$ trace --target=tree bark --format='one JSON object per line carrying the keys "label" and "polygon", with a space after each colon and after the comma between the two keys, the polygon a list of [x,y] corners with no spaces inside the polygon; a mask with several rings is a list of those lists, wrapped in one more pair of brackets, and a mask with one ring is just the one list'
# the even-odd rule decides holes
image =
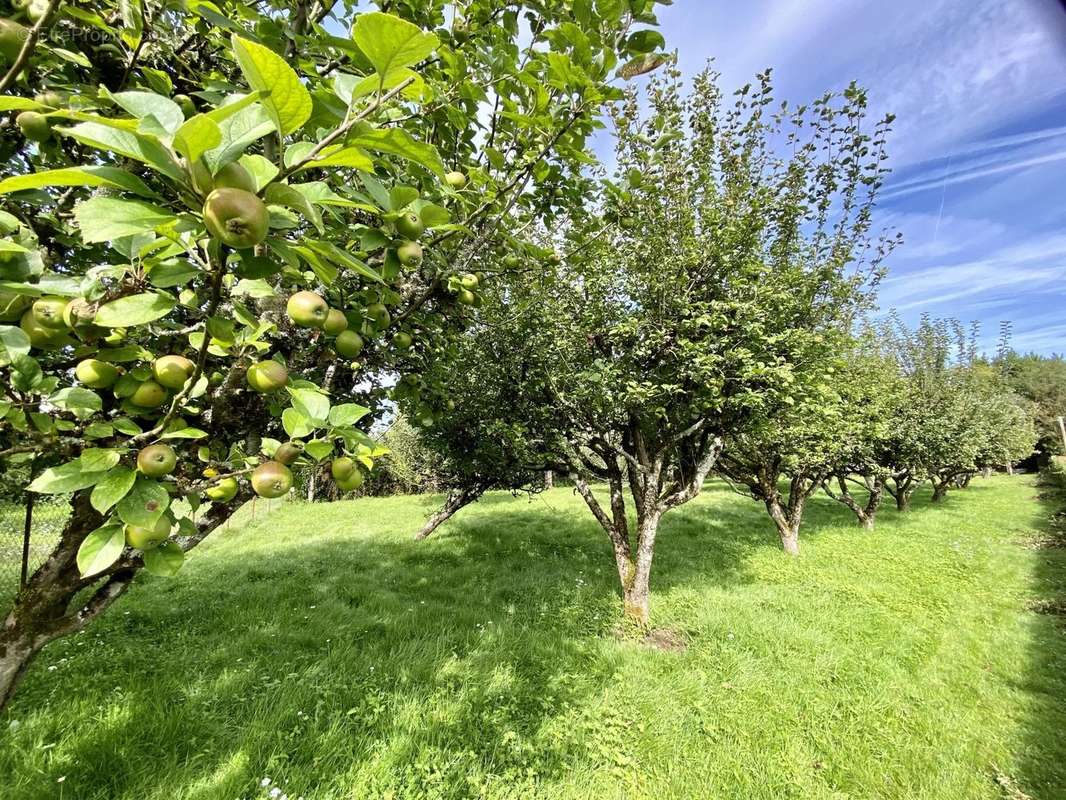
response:
{"label": "tree bark", "polygon": [[797,556],[799,552],[799,533],[802,511],[802,504],[797,513],[785,508],[781,503],[778,497],[771,495],[765,499],[765,504],[768,511],[777,528],[784,551],[792,556]]}
{"label": "tree bark", "polygon": [[952,478],[946,478],[948,479],[934,480],[934,489],[932,497],[932,502],[939,503],[943,501],[946,496],[951,485]]}
{"label": "tree bark", "polygon": [[552,470],[545,470],[543,474],[544,486],[546,490],[552,489],[554,486],[554,474]]}
{"label": "tree bark", "polygon": [[910,492],[899,492],[895,498],[898,512],[909,512],[910,508]]}
{"label": "tree bark", "polygon": [[416,541],[421,541],[427,538],[442,524],[449,519],[462,508],[479,498],[484,490],[479,487],[452,489],[448,494],[441,509],[430,516],[424,525],[414,537]]}
{"label": "tree bark", "polygon": [[874,528],[876,513],[882,501],[885,487],[883,479],[876,477],[872,478],[868,477],[864,478],[869,495],[865,506],[860,505],[850,492],[847,482],[847,478],[843,475],[837,475],[837,479],[841,494],[835,494],[830,490],[827,482],[824,488],[827,494],[833,499],[849,508],[856,516],[865,531],[869,531]]}

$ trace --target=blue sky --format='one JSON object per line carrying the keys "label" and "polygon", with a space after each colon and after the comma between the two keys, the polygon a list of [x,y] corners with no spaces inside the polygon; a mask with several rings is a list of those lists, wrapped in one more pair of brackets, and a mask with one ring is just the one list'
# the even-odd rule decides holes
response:
{"label": "blue sky", "polygon": [[880,204],[880,222],[903,231],[905,243],[889,260],[889,277],[880,291],[882,309],[895,308],[911,322],[923,313],[981,321],[984,348],[993,350],[1001,320],[1012,321],[1015,349],[1066,353],[1066,13],[1056,0],[890,0],[674,0],[674,6],[657,8],[668,47],[679,49],[681,69],[690,76],[713,57],[724,89],[731,90],[751,80],[758,70],[773,66],[779,98],[801,103],[856,80],[866,87],[877,115],[889,110],[898,116],[890,143],[892,174]]}

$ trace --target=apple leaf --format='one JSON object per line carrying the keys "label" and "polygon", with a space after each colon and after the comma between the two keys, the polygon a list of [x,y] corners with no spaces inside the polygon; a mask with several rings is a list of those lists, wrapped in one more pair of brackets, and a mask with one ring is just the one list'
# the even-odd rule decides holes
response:
{"label": "apple leaf", "polygon": [[126,496],[134,484],[137,476],[136,471],[128,467],[116,466],[95,486],[90,497],[90,502],[94,509],[101,513],[105,513]]}
{"label": "apple leaf", "polygon": [[185,121],[177,131],[174,136],[173,144],[175,149],[184,156],[190,163],[200,158],[206,152],[222,143],[222,133],[218,123],[204,114],[197,114]]}
{"label": "apple leaf", "polygon": [[176,179],[182,179],[182,171],[160,143],[153,137],[94,121],[85,121],[71,128],[61,127],[54,128],[57,132],[75,139],[91,147],[116,153],[147,164],[163,174]]}
{"label": "apple leaf", "polygon": [[320,439],[316,439],[307,443],[304,451],[318,462],[329,456],[333,451],[334,447],[331,441]]}
{"label": "apple leaf", "polygon": [[438,38],[434,34],[425,32],[410,22],[390,14],[378,12],[359,14],[352,30],[352,38],[383,80],[393,71],[413,65],[430,55],[438,45]]}
{"label": "apple leaf", "polygon": [[125,545],[125,538],[123,528],[120,524],[111,523],[98,528],[87,535],[79,547],[77,555],[77,565],[82,576],[86,577],[97,574],[111,566],[120,557]]}
{"label": "apple leaf", "polygon": [[170,294],[149,292],[120,298],[105,304],[98,309],[95,318],[97,324],[106,327],[129,327],[146,324],[162,317],[169,313],[177,303]]}
{"label": "apple leaf", "polygon": [[45,470],[26,487],[28,491],[44,494],[62,494],[93,486],[105,476],[106,472],[102,471],[86,471],[83,467],[80,458],[78,458],[59,466],[49,468]]}
{"label": "apple leaf", "polygon": [[375,151],[398,156],[422,165],[442,179],[445,174],[444,165],[436,148],[428,143],[416,140],[407,132],[398,128],[374,128],[362,125],[349,140],[349,144]]}
{"label": "apple leaf", "polygon": [[282,414],[282,421],[283,427],[288,435],[292,438],[301,438],[306,436],[313,432],[314,427],[306,417],[299,411],[295,408],[285,408]]}
{"label": "apple leaf", "polygon": [[297,74],[281,56],[264,46],[234,35],[231,40],[234,54],[242,73],[252,89],[260,91],[269,91],[269,95],[261,101],[282,135],[296,131],[309,119],[312,109],[311,96]]}
{"label": "apple leaf", "polygon": [[30,189],[52,186],[81,186],[115,188],[146,197],[154,197],[158,196],[140,178],[125,170],[106,166],[85,166],[47,170],[29,174],[10,177],[0,181],[0,195]]}
{"label": "apple leaf", "polygon": [[328,420],[331,425],[335,427],[346,427],[351,426],[370,413],[370,409],[357,404],[349,403],[339,405],[335,406],[329,411]]}
{"label": "apple leaf", "polygon": [[141,201],[110,197],[96,196],[79,203],[73,213],[85,243],[108,242],[124,237],[151,231],[160,226],[174,222],[177,218],[169,211]]}
{"label": "apple leaf", "polygon": [[184,553],[180,545],[173,541],[165,541],[157,547],[144,551],[142,555],[146,570],[151,574],[163,577],[172,577],[180,570],[184,561]]}
{"label": "apple leaf", "polygon": [[170,498],[165,487],[159,482],[137,475],[134,485],[118,504],[116,509],[120,518],[127,524],[148,527],[153,527],[166,510],[170,502]]}
{"label": "apple leaf", "polygon": [[184,115],[179,105],[169,98],[147,91],[130,91],[115,93],[105,91],[106,95],[126,111],[141,120],[151,117],[155,119],[165,132],[172,134],[184,124]]}

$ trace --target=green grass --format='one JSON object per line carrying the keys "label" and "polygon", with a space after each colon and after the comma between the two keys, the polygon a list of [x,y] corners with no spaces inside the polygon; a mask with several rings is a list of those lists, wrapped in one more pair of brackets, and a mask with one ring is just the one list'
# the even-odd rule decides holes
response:
{"label": "green grass", "polygon": [[653,622],[680,632],[689,646],[682,653],[653,650],[612,635],[619,609],[608,545],[579,500],[563,488],[530,500],[498,493],[467,509],[424,544],[409,539],[438,498],[369,499],[321,506],[291,505],[220,533],[195,553],[176,580],[143,577],[105,619],[43,652],[0,724],[0,792],[4,798],[221,799],[267,798],[266,776],[292,799],[389,798],[945,798],[1003,798],[1016,788],[1035,798],[1066,798],[1066,640],[1061,618],[1026,610],[1026,601],[1066,591],[1065,552],[1023,547],[1045,518],[1030,477],[982,480],[935,508],[922,493],[909,516],[885,508],[874,534],[862,534],[842,507],[816,500],[806,521],[799,560],[783,556],[761,507],[716,485],[663,522],[653,579]]}

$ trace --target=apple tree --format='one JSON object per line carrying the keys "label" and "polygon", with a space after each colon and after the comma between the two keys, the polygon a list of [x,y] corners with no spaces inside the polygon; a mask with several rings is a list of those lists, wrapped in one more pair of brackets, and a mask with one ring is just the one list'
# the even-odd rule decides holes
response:
{"label": "apple tree", "polygon": [[[873,198],[883,175],[882,141],[888,122],[870,126],[865,118],[865,94],[855,88],[804,107],[776,109],[769,74],[725,102],[710,71],[697,75],[690,95],[683,96],[677,70],[650,83],[645,103],[635,91],[614,112],[617,174],[604,182],[598,207],[573,209],[557,234],[559,257],[550,281],[528,282],[543,321],[524,340],[524,347],[540,351],[538,385],[548,392],[566,464],[578,490],[611,542],[626,616],[640,626],[648,625],[650,579],[656,538],[663,515],[696,497],[730,436],[783,407],[808,381],[802,366],[812,357],[821,365],[834,335],[865,302],[867,285],[883,248],[870,240]],[[606,498],[593,487],[597,480],[607,483]]]}
{"label": "apple tree", "polygon": [[659,60],[651,0],[596,4],[467,2],[461,12],[445,1],[382,3],[391,13],[357,10],[354,3],[102,2],[89,7],[50,1],[0,25],[0,108],[14,119],[0,130],[5,167],[0,218],[0,466],[9,477],[32,468],[27,490],[70,497],[70,517],[54,550],[20,593],[0,632],[0,705],[8,700],[32,659],[48,642],[81,629],[119,598],[141,570],[171,576],[188,553],[252,494],[275,498],[289,492],[294,464],[326,463],[340,489],[356,488],[382,450],[365,432],[385,400],[384,379],[410,353],[462,326],[477,293],[451,284],[481,252],[509,252],[514,242],[499,223],[514,208],[536,217],[568,194],[601,105],[618,93],[609,83],[618,69],[636,73]]}

